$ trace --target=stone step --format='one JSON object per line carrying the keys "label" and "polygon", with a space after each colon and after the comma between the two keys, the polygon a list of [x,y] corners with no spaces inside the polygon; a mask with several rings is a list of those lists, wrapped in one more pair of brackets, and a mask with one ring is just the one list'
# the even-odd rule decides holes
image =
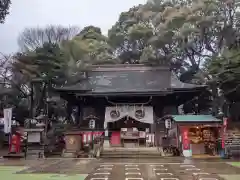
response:
{"label": "stone step", "polygon": [[110,158],[150,158],[148,159],[152,158],[156,159],[154,158],[160,158],[163,156],[159,155],[150,155],[144,154],[146,155],[142,154],[141,155],[139,154],[140,155],[134,154],[107,154],[109,155],[105,154],[101,154],[101,158],[107,158],[105,159]]}
{"label": "stone step", "polygon": [[143,151],[139,151],[126,149],[127,150],[120,150],[122,151],[118,150],[117,151],[111,150],[113,151],[107,150],[103,150],[103,152],[101,154],[101,158],[157,158],[161,157],[161,152],[159,151],[146,151],[148,150]]}
{"label": "stone step", "polygon": [[104,147],[104,150],[107,151],[129,151],[133,152],[132,151],[136,152],[141,151],[150,152],[154,152],[158,151],[158,149],[162,148],[160,147],[143,147],[135,148],[137,147],[132,148],[128,147]]}
{"label": "stone step", "polygon": [[161,153],[159,152],[128,152],[130,151],[124,152],[110,152],[104,151],[100,154],[109,155],[107,154],[112,155],[116,154],[119,155],[117,154],[126,155],[134,155],[132,154],[139,155],[161,155]]}

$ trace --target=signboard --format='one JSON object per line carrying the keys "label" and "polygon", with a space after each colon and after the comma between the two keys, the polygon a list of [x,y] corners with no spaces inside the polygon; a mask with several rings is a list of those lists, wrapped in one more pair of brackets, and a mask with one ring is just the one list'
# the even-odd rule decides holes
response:
{"label": "signboard", "polygon": [[166,119],[165,121],[165,125],[166,129],[171,129],[171,119]]}
{"label": "signboard", "polygon": [[95,127],[95,120],[93,119],[92,118],[89,122],[89,128],[94,129]]}
{"label": "signboard", "polygon": [[127,128],[121,128],[121,132],[127,132]]}
{"label": "signboard", "polygon": [[28,142],[31,143],[37,143],[41,142],[41,133],[39,132],[30,132],[32,133],[28,133]]}

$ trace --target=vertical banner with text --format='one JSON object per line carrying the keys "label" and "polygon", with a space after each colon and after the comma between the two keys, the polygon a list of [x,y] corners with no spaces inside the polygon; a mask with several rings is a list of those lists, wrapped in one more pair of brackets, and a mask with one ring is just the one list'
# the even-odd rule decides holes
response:
{"label": "vertical banner with text", "polygon": [[227,126],[228,122],[228,118],[223,118],[223,122],[222,133],[222,148],[224,149],[225,148],[226,134]]}
{"label": "vertical banner with text", "polygon": [[183,150],[190,150],[190,142],[188,132],[188,128],[183,128],[182,131],[182,138]]}
{"label": "vertical banner with text", "polygon": [[10,133],[11,132],[12,120],[12,108],[8,108],[4,109],[4,132],[6,133]]}

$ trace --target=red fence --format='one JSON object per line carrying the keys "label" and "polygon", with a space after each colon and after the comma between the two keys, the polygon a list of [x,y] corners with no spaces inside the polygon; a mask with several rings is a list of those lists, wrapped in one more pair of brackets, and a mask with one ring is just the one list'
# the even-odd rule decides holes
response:
{"label": "red fence", "polygon": [[[97,137],[104,135],[104,131],[85,131],[81,133],[82,135],[82,143],[86,144],[91,142],[93,137],[94,140]],[[147,133],[146,136],[146,144],[150,145],[155,146],[155,142],[156,142],[155,138],[156,138],[154,133]],[[114,134],[114,132],[112,132],[113,137],[110,138],[111,143],[115,144],[118,142],[115,142],[117,138],[117,137],[115,136],[119,136],[119,140],[120,138],[120,134],[121,133],[117,132],[117,135]]]}

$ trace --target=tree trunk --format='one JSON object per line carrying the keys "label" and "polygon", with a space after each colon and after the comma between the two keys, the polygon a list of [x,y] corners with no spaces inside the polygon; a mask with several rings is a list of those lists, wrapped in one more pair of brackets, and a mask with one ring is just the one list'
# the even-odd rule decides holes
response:
{"label": "tree trunk", "polygon": [[213,116],[217,116],[218,114],[219,107],[218,102],[218,91],[217,84],[216,82],[212,82],[210,86],[212,91],[213,102],[212,107],[212,112]]}

